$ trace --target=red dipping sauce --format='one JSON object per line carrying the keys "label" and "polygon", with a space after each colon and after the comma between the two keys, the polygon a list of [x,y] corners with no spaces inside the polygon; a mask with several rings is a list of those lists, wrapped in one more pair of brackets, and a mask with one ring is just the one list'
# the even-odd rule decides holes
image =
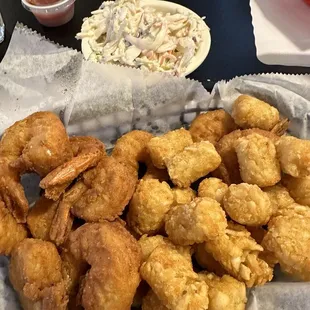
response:
{"label": "red dipping sauce", "polygon": [[74,16],[74,12],[75,0],[22,0],[22,3],[25,8],[33,13],[37,20],[43,25],[49,27],[56,27],[65,24],[71,20]]}

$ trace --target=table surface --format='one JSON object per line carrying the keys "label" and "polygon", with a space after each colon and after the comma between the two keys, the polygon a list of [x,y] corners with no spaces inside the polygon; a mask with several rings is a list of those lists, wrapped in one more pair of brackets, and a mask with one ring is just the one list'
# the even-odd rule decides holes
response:
{"label": "table surface", "polygon": [[[257,59],[250,13],[249,1],[243,0],[175,0],[173,1],[188,7],[202,16],[206,16],[206,22],[211,27],[212,44],[209,56],[205,61],[190,77],[200,81],[210,90],[215,82],[223,79],[227,80],[241,75],[267,72],[298,73],[310,73],[310,68],[282,66],[268,66],[263,64]],[[4,43],[0,44],[0,60],[2,59],[9,43],[10,36],[17,21],[21,22],[52,40],[61,44],[67,46],[80,50],[80,42],[74,38],[75,34],[80,30],[83,18],[90,15],[91,11],[99,7],[103,0],[76,0],[76,12],[72,21],[65,25],[57,28],[47,28],[43,27],[38,23],[33,15],[22,7],[20,0],[0,0],[0,10],[6,25],[6,39]]]}

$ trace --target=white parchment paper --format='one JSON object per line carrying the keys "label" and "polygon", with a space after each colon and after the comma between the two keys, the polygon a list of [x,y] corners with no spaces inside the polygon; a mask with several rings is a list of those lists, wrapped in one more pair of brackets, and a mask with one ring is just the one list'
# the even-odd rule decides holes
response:
{"label": "white parchment paper", "polygon": [[[216,84],[211,95],[207,92],[199,82],[183,78],[179,78],[122,67],[85,62],[79,52],[54,44],[19,23],[15,29],[8,52],[0,65],[0,135],[10,125],[36,111],[47,110],[57,113],[64,122],[70,134],[82,134],[93,135],[103,140],[109,148],[120,135],[133,129],[145,129],[157,135],[188,124],[202,111],[219,108],[223,108],[230,112],[234,100],[241,94],[250,94],[267,101],[278,108],[283,116],[287,117],[291,120],[290,133],[303,138],[310,137],[309,119],[310,107],[310,76],[292,76],[273,74],[239,77],[227,82],[223,81]],[[310,309],[310,283],[295,283],[289,278],[277,273],[274,282],[263,287],[255,288],[249,291],[248,310],[275,309],[289,310],[294,309]],[[14,310],[19,308],[16,296],[10,285],[7,271],[8,261],[7,257],[0,257],[0,309]],[[38,194],[38,178],[24,176],[23,182],[30,204],[35,200]]]}

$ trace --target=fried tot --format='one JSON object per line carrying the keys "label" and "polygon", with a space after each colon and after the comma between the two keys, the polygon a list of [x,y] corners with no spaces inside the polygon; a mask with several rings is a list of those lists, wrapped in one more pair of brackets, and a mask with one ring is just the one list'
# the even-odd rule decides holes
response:
{"label": "fried tot", "polygon": [[267,103],[263,101],[248,95],[241,95],[236,100],[233,105],[232,116],[236,124],[242,128],[246,129],[249,128],[258,128],[269,131],[280,121],[280,116],[278,110]]}
{"label": "fried tot", "polygon": [[273,186],[281,180],[281,172],[279,163],[276,156],[276,149],[274,143],[268,138],[258,134],[251,134],[237,140],[235,147],[236,152],[240,169],[240,174],[243,181],[249,184],[255,184],[261,187]]}
{"label": "fried tot", "polygon": [[146,296],[143,298],[142,305],[142,310],[169,310],[161,301],[154,292],[150,289]]}
{"label": "fried tot", "polygon": [[310,141],[306,140],[302,140],[291,136],[283,136],[276,144],[276,148],[279,159],[281,166],[283,172],[297,178],[302,178],[310,176]]}
{"label": "fried tot", "polygon": [[198,192],[198,196],[201,197],[207,197],[215,200],[221,204],[222,204],[223,198],[228,189],[228,185],[226,184],[221,180],[217,178],[208,178],[204,180],[199,184]]}
{"label": "fried tot", "polygon": [[183,255],[179,253],[176,247],[167,245],[163,245],[156,248],[149,257],[147,261],[142,264],[140,271],[142,277],[150,286],[154,292],[168,309],[179,310],[208,309],[209,300],[208,299],[208,287],[206,283],[199,279],[198,275],[193,270],[191,265]]}
{"label": "fried tot", "polygon": [[196,193],[193,189],[189,188],[183,188],[185,189],[179,188],[173,188],[172,190],[174,197],[174,201],[173,205],[177,205],[186,204],[190,203],[195,197],[196,199]]}
{"label": "fried tot", "polygon": [[220,140],[223,136],[237,129],[237,126],[232,118],[228,113],[221,109],[217,110],[211,111],[198,115],[192,122],[189,130],[192,136],[194,142],[208,141],[214,144]]}
{"label": "fried tot", "polygon": [[129,205],[129,210],[127,216],[128,225],[137,233],[141,235],[145,234],[149,234],[151,235],[157,233],[164,224],[164,217],[172,205],[174,200],[174,196],[172,191],[166,182],[160,182],[157,180],[141,180],[140,181]]}
{"label": "fried tot", "polygon": [[207,240],[216,239],[219,235],[224,234],[227,224],[225,213],[218,202],[209,198],[197,198],[187,205],[179,205],[172,207],[170,211],[167,214],[165,220],[165,229],[169,239],[175,244],[182,245],[192,245],[196,243],[201,243]]}
{"label": "fried tot", "polygon": [[221,162],[221,158],[211,143],[207,141],[203,141],[187,147],[181,152],[172,158],[167,162],[167,166],[168,172],[172,181],[175,185],[179,187],[184,188],[190,187],[191,183],[195,182],[195,181],[213,171],[219,166]]}
{"label": "fried tot", "polygon": [[0,200],[0,255],[10,255],[14,247],[21,241],[28,237],[28,233],[26,227],[22,224],[18,224],[15,219],[10,212]]}
{"label": "fried tot", "polygon": [[[310,207],[310,178],[295,178],[288,175],[285,175],[282,180],[283,183],[289,192],[290,196],[298,203],[302,205],[305,205]],[[287,205],[289,205],[288,202]]]}
{"label": "fried tot", "polygon": [[160,137],[155,137],[150,140],[147,147],[154,166],[160,169],[164,169],[166,166],[166,162],[168,161],[177,154],[182,151],[185,147],[190,146],[193,142],[190,132],[182,128],[177,130],[171,131]]}
{"label": "fried tot", "polygon": [[246,293],[246,287],[244,283],[239,281],[228,275],[225,275],[221,278],[211,273],[201,272],[203,273],[199,273],[199,277],[206,282],[209,287],[209,306],[208,310],[245,310],[247,300]]}
{"label": "fried tot", "polygon": [[231,218],[238,223],[249,226],[261,226],[267,224],[273,212],[273,207],[272,209],[271,203],[267,194],[262,191],[257,185],[252,185],[243,183],[236,185],[231,185],[228,190],[224,197],[223,202],[224,209]]}

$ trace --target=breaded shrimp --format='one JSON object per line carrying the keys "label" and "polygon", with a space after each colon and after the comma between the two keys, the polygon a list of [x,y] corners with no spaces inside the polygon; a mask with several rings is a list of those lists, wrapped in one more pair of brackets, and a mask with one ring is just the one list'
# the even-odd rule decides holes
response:
{"label": "breaded shrimp", "polygon": [[166,166],[167,161],[168,161],[177,154],[182,151],[185,147],[189,146],[193,143],[192,138],[190,132],[182,128],[177,130],[171,131],[162,136],[152,138],[147,145],[149,153],[153,162],[154,166],[160,169],[164,169]]}
{"label": "breaded shrimp", "polygon": [[221,204],[222,204],[223,198],[228,189],[228,185],[223,182],[222,180],[215,178],[205,178],[199,185],[198,192],[198,196],[201,197],[207,197],[215,200]]}
{"label": "breaded shrimp", "polygon": [[207,310],[209,302],[208,297],[208,287],[206,283],[198,278],[198,274],[194,272],[192,266],[184,256],[180,254],[176,247],[167,245],[161,245],[156,248],[145,262],[141,266],[140,271],[142,278],[147,281],[147,282],[166,308],[173,310],[191,310],[202,309]]}
{"label": "breaded shrimp", "polygon": [[232,219],[238,223],[245,225],[252,226],[261,226],[267,224],[273,212],[273,207],[272,209],[271,203],[267,194],[262,191],[257,185],[252,185],[243,183],[236,185],[231,185],[225,195],[223,200],[223,204],[224,208],[227,213]]}
{"label": "breaded shrimp", "polygon": [[127,223],[135,232],[141,235],[145,234],[149,234],[151,235],[156,233],[160,230],[164,223],[164,217],[171,207],[174,201],[174,196],[172,191],[167,183],[152,179],[147,180],[140,180],[140,181],[129,205],[129,210],[127,216]]}
{"label": "breaded shrimp", "polygon": [[49,199],[58,200],[68,186],[82,173],[88,169],[95,167],[105,154],[105,147],[103,143],[95,138],[91,137],[76,136],[70,138],[70,142],[73,153],[74,158],[61,165],[49,173],[45,178],[41,180],[40,185],[41,188],[45,189],[45,196]]}
{"label": "breaded shrimp", "polygon": [[191,183],[195,182],[195,181],[213,171],[219,166],[221,162],[221,158],[211,143],[207,141],[203,141],[187,147],[181,152],[176,155],[167,161],[167,166],[168,172],[172,181],[175,185],[179,187],[184,188],[190,187]]}
{"label": "breaded shrimp", "polygon": [[[285,175],[282,180],[283,185],[286,187],[289,192],[290,196],[298,203],[302,205],[305,205],[310,207],[310,179],[309,177],[305,178],[295,178],[288,175]],[[286,204],[289,205],[289,203]]]}
{"label": "breaded shrimp", "polygon": [[137,242],[123,226],[118,222],[107,222],[105,221],[101,223],[87,224],[80,227],[75,231],[71,233],[68,244],[68,248],[70,252],[77,261],[82,261],[91,266],[80,285],[79,292],[81,303],[85,310],[100,309],[109,309],[118,310],[129,309],[140,281],[139,269],[141,262],[141,250]]}
{"label": "breaded shrimp", "polygon": [[58,207],[59,202],[57,201],[49,200],[43,196],[35,203],[35,204],[30,210],[27,219],[27,225],[30,231],[33,238],[40,239],[46,241],[50,241],[50,229],[55,215]]}
{"label": "breaded shrimp", "polygon": [[283,172],[297,178],[302,178],[310,176],[310,140],[303,140],[290,136],[283,136],[276,144],[277,152],[281,166]]}
{"label": "breaded shrimp", "polygon": [[262,285],[271,280],[273,276],[273,272],[272,270],[265,261],[258,257],[263,250],[261,246],[256,243],[254,239],[250,237],[250,234],[243,226],[230,224],[226,232],[226,235],[222,235],[217,239],[208,241],[204,245],[207,252],[212,253],[213,257],[223,266],[230,275],[241,281],[245,282],[246,286],[250,287],[258,285]]}
{"label": "breaded shrimp", "polygon": [[116,143],[112,153],[112,157],[118,161],[133,168],[134,170],[138,171],[139,167],[139,162],[144,162],[145,164],[149,157],[147,149],[147,145],[149,141],[153,138],[153,135],[145,131],[135,130],[124,135],[118,139]]}
{"label": "breaded shrimp", "polygon": [[273,186],[281,180],[281,174],[280,165],[276,155],[276,149],[274,143],[268,138],[254,133],[238,139],[235,145],[240,171],[241,177],[243,181],[249,184],[255,184],[261,187]]}
{"label": "breaded shrimp", "polygon": [[216,239],[219,235],[224,234],[227,227],[227,221],[225,215],[225,213],[218,202],[209,198],[197,198],[187,205],[178,205],[171,208],[171,209],[167,214],[165,220],[165,229],[169,239],[175,244],[182,245],[192,245],[196,243],[201,243],[211,239]]}
{"label": "breaded shrimp", "polygon": [[88,188],[88,189],[78,201],[74,205],[71,211],[74,215],[87,221],[96,222],[103,220],[114,220],[121,214],[133,195],[137,182],[137,174],[130,168],[117,161],[114,157],[105,157],[96,167],[84,173],[82,178],[83,182]]}
{"label": "breaded shrimp", "polygon": [[232,116],[236,124],[242,128],[258,128],[269,131],[280,121],[280,116],[278,110],[267,103],[251,96],[245,95],[241,95],[236,100],[233,105]]}
{"label": "breaded shrimp", "polygon": [[282,209],[280,214],[272,218],[268,225],[268,232],[264,238],[263,243],[267,250],[271,252],[279,262],[282,270],[290,275],[295,276],[304,281],[309,281],[310,279],[310,211],[308,207],[300,206],[296,204],[286,209]]}
{"label": "breaded shrimp", "polygon": [[9,271],[10,280],[15,290],[18,292],[23,308],[28,310],[33,309],[58,310],[67,309],[68,298],[66,294],[66,290],[61,271],[61,259],[56,248],[52,243],[36,239],[25,239],[16,246],[12,253],[10,262]]}
{"label": "breaded shrimp", "polygon": [[22,224],[18,224],[7,208],[5,208],[4,204],[0,200],[0,255],[10,255],[14,247],[21,241],[26,238],[27,238],[28,234],[26,227]]}
{"label": "breaded shrimp", "polygon": [[221,109],[217,110],[211,111],[198,115],[192,122],[189,130],[192,136],[194,142],[207,141],[211,142],[213,144],[217,143],[223,136],[237,129],[237,126],[232,118],[228,113]]}
{"label": "breaded shrimp", "polygon": [[[286,188],[279,184],[274,186],[269,187],[265,187],[263,190],[268,196],[270,200],[272,208],[273,208],[273,214],[279,209],[283,209],[289,205],[294,203],[294,199],[291,197],[289,192]],[[301,190],[302,186],[298,185],[297,190]],[[310,179],[309,181],[309,196],[310,194]],[[304,204],[303,202],[296,200],[298,202],[302,204]],[[288,177],[295,180],[296,179],[289,176]],[[310,199],[309,201],[309,206],[310,204]],[[289,185],[291,184],[290,182]]]}
{"label": "breaded shrimp", "polygon": [[209,287],[209,306],[208,310],[245,310],[246,305],[247,301],[246,292],[246,287],[244,283],[239,281],[228,275],[221,276],[221,278],[212,273],[200,272],[199,277],[206,282]]}

